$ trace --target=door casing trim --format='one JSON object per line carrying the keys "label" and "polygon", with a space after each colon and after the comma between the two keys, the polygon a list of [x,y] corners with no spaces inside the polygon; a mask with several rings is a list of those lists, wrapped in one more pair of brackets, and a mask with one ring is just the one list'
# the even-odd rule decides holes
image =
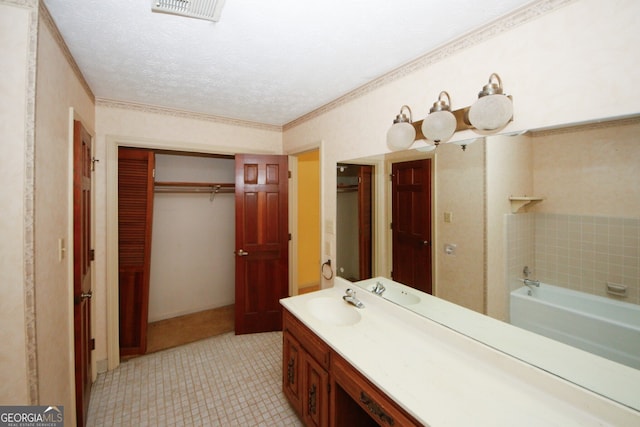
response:
{"label": "door casing trim", "polygon": [[[123,146],[139,148],[171,150],[176,151],[189,151],[201,153],[233,155],[238,154],[229,148],[231,147],[209,146],[195,143],[176,141],[165,141],[153,139],[126,137],[108,134],[105,138],[106,162],[106,192],[105,196],[106,204],[106,231],[105,236],[106,276],[106,314],[107,366],[108,371],[114,369],[120,364],[119,343],[119,320],[118,311],[119,307],[118,288],[118,180],[117,174],[118,160],[118,147]],[[283,153],[266,150],[243,150],[243,153],[258,154],[281,154]]]}

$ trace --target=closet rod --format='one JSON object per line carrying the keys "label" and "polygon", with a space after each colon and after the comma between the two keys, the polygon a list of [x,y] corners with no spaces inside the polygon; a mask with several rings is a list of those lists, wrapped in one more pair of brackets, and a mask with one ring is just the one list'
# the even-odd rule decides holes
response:
{"label": "closet rod", "polygon": [[182,182],[155,182],[154,188],[154,192],[159,193],[211,193],[211,200],[219,193],[235,193],[235,184],[231,183],[204,183]]}
{"label": "closet rod", "polygon": [[359,188],[357,184],[355,185],[349,185],[337,186],[337,191],[338,193],[357,192]]}
{"label": "closet rod", "polygon": [[230,188],[235,189],[235,183],[214,183],[192,182],[161,182],[159,181],[154,183],[156,187],[160,186],[165,187],[194,187],[217,188],[215,187],[224,188]]}

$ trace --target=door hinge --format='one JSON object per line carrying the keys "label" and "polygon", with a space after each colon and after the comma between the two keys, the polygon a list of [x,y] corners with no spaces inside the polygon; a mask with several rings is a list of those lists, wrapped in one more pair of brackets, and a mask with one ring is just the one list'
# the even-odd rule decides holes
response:
{"label": "door hinge", "polygon": [[89,260],[91,261],[95,261],[95,249],[90,249],[89,252]]}
{"label": "door hinge", "polygon": [[292,234],[290,233],[288,233],[288,240],[291,241],[292,239]]}
{"label": "door hinge", "polygon": [[288,171],[288,177],[289,179],[292,178],[292,174],[291,171]]}
{"label": "door hinge", "polygon": [[91,350],[95,350],[95,339],[93,338],[92,337],[89,341],[89,349]]}
{"label": "door hinge", "polygon": [[394,223],[390,222],[390,229],[393,230],[393,224]]}

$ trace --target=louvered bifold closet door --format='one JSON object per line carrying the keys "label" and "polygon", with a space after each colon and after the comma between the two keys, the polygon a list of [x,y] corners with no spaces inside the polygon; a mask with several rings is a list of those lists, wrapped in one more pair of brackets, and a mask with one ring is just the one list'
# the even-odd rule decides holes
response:
{"label": "louvered bifold closet door", "polygon": [[151,235],[153,211],[153,183],[154,153],[149,150],[125,148],[120,147],[118,154],[118,217],[119,255],[119,325],[120,355],[144,354],[146,350],[146,334],[148,315]]}

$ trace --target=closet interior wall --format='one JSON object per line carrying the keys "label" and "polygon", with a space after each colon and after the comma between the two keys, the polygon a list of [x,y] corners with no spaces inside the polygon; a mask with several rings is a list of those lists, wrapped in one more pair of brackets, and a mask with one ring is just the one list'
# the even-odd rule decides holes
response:
{"label": "closet interior wall", "polygon": [[[221,192],[213,195],[209,192],[191,192],[178,190],[174,192],[155,192],[154,201],[148,322],[152,322],[233,304],[235,285],[234,255],[235,235],[235,202],[233,192]],[[233,183],[235,179],[234,159],[176,154],[156,154],[155,182],[226,183]]]}

